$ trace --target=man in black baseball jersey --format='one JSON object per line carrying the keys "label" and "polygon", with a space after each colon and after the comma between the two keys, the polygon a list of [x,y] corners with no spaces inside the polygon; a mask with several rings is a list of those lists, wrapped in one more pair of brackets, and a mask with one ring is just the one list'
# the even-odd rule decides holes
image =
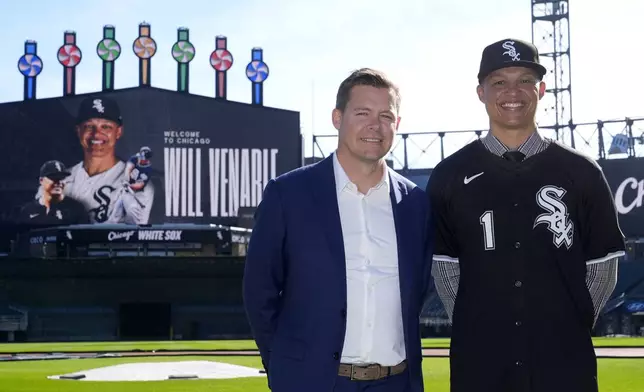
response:
{"label": "man in black baseball jersey", "polygon": [[89,223],[88,215],[81,203],[65,196],[64,190],[66,185],[65,180],[71,174],[60,161],[53,160],[44,163],[40,170],[40,186],[39,197],[25,205],[21,211],[19,219],[21,225],[31,228],[47,226],[54,226]]}
{"label": "man in black baseball jersey", "polygon": [[427,189],[432,208],[435,231],[433,274],[438,292],[453,323],[451,346],[451,392],[569,392],[597,392],[596,361],[591,335],[595,321],[616,283],[617,258],[624,255],[625,247],[611,193],[601,169],[595,161],[559,143],[541,137],[536,126],[536,108],[546,90],[542,79],[547,70],[539,63],[538,49],[528,42],[508,38],[484,48],[480,65],[477,92],[488,113],[490,130],[484,138],[471,143],[438,164],[432,172]]}

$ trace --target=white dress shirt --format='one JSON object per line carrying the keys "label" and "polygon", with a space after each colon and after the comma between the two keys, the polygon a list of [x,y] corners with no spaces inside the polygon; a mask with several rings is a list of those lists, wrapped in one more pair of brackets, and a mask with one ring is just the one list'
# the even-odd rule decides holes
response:
{"label": "white dress shirt", "polygon": [[406,358],[403,329],[398,268],[397,240],[389,189],[390,179],[386,168],[382,180],[365,194],[360,193],[355,185],[349,179],[334,153],[334,169],[339,210],[343,234],[347,280],[347,323],[341,363],[368,364],[375,363],[385,366],[392,366],[400,363]]}

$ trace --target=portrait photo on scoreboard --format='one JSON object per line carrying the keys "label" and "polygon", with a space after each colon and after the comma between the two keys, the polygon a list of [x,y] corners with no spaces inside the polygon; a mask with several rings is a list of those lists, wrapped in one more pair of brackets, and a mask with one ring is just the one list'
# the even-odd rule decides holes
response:
{"label": "portrait photo on scoreboard", "polygon": [[0,117],[5,132],[12,135],[11,141],[0,146],[0,176],[7,191],[2,193],[1,219],[24,225],[64,225],[82,223],[143,225],[147,224],[182,223],[236,225],[240,209],[256,208],[261,200],[264,187],[270,179],[302,165],[302,145],[298,112],[229,101],[148,87],[138,87],[114,91],[0,104]]}
{"label": "portrait photo on scoreboard", "polygon": [[[122,113],[121,105],[116,99],[101,95],[91,95],[76,100],[75,104],[64,101],[62,111],[47,114],[54,117],[61,116],[67,119],[65,128],[52,132],[71,133],[74,137],[66,147],[71,154],[61,153],[43,165],[34,182],[38,184],[28,204],[40,206],[41,211],[20,215],[20,226],[39,226],[38,221],[48,226],[56,226],[83,223],[148,224],[155,201],[155,185],[152,161],[153,149],[143,145],[137,147],[132,137],[126,137],[126,133],[136,133],[136,127],[128,128],[127,119]],[[52,184],[56,186],[52,190],[60,192],[61,204],[73,203],[84,211],[84,217],[72,219],[67,211],[49,207],[51,198],[47,188]],[[42,170],[49,165],[62,170],[47,176],[48,172]],[[29,156],[29,146],[24,146]],[[74,211],[80,210],[75,206]]]}

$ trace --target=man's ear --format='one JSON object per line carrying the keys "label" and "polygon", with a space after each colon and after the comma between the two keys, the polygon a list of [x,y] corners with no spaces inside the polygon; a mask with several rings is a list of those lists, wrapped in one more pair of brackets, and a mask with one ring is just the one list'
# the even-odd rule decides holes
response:
{"label": "man's ear", "polygon": [[396,131],[398,131],[401,119],[400,115],[399,117],[398,115],[396,122],[396,128],[395,126]]}
{"label": "man's ear", "polygon": [[546,86],[545,82],[541,81],[539,84],[539,99],[541,99],[543,98],[545,94]]}
{"label": "man's ear", "polygon": [[484,102],[484,89],[482,85],[480,83],[476,88],[477,94],[479,98],[479,99],[483,104]]}
{"label": "man's ear", "polygon": [[332,112],[332,122],[335,128],[338,130],[340,129],[342,120],[343,113],[338,109],[334,108]]}

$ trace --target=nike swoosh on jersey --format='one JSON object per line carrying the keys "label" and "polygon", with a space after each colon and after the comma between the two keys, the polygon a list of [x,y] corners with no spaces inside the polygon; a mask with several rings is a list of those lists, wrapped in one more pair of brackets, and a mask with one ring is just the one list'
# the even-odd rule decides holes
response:
{"label": "nike swoosh on jersey", "polygon": [[483,174],[484,174],[484,172],[480,172],[482,173],[479,173],[470,177],[465,177],[463,182],[465,183],[463,184],[469,184],[470,182]]}
{"label": "nike swoosh on jersey", "polygon": [[37,214],[30,214],[29,217],[32,218],[33,218],[39,215],[39,213],[35,213]]}

